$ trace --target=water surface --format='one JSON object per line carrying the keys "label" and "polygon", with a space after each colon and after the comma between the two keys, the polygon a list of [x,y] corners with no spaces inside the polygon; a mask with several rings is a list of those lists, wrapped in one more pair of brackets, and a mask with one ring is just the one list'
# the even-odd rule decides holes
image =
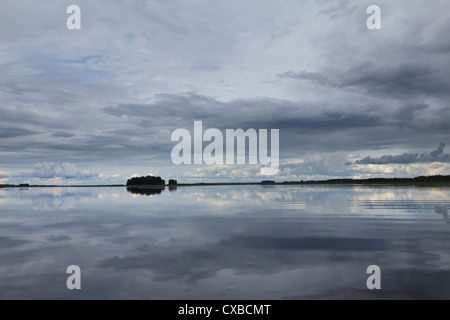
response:
{"label": "water surface", "polygon": [[[301,299],[411,299],[450,299],[450,226],[448,212],[450,208],[450,188],[347,186],[254,186],[199,186],[160,190],[128,190],[122,187],[100,188],[52,188],[0,189],[0,299]],[[70,264],[81,267],[81,290],[68,290],[66,269]],[[378,265],[381,269],[381,290],[367,290],[368,265]]]}

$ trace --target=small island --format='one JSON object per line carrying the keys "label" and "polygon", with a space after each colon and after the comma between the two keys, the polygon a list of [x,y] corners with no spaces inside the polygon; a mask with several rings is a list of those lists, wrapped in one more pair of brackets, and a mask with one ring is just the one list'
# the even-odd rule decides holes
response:
{"label": "small island", "polygon": [[[147,176],[137,177],[133,177],[127,180],[126,186],[165,186],[165,180],[158,176],[153,176],[149,175]],[[174,179],[169,179],[168,185],[171,186],[177,186],[178,182]]]}
{"label": "small island", "polygon": [[165,184],[165,180],[160,177],[157,177],[149,175],[147,176],[137,177],[133,177],[127,180],[126,186],[164,186]]}
{"label": "small island", "polygon": [[149,175],[147,176],[137,177],[133,177],[127,180],[126,186],[128,192],[134,194],[138,194],[150,196],[156,194],[160,194],[165,188],[165,180],[160,177],[157,177]]}

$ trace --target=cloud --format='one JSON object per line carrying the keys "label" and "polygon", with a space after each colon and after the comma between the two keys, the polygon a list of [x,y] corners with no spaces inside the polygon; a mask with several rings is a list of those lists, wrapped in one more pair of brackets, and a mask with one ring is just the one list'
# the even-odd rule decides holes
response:
{"label": "cloud", "polygon": [[[119,118],[123,125],[130,124],[130,129],[114,132],[122,138],[131,137],[136,140],[149,141],[144,133],[153,137],[153,143],[148,150],[154,154],[168,153],[173,145],[167,143],[170,133],[177,128],[185,128],[192,131],[194,120],[203,120],[203,128],[217,128],[221,130],[241,128],[245,129],[252,128],[259,129],[263,128],[280,130],[280,156],[285,159],[305,156],[312,153],[323,152],[350,151],[369,148],[379,148],[379,144],[388,145],[409,141],[415,136],[418,142],[425,132],[433,133],[440,139],[444,138],[448,129],[444,115],[447,109],[441,110],[430,104],[401,102],[396,104],[359,100],[349,101],[342,105],[340,101],[317,100],[313,101],[297,101],[274,99],[263,97],[222,101],[212,97],[189,92],[186,93],[158,95],[153,102],[145,104],[121,104],[103,108],[103,113]],[[132,125],[137,126],[140,130],[132,129]],[[156,150],[156,142],[161,143]]]}
{"label": "cloud", "polygon": [[381,93],[395,95],[441,94],[448,95],[449,79],[440,77],[437,70],[433,70],[429,65],[422,64],[404,63],[393,65],[376,65],[368,61],[367,63],[350,67],[348,70],[342,71],[331,69],[319,72],[309,72],[304,70],[299,72],[288,71],[278,75],[281,78],[287,78],[310,81],[319,85],[336,87],[341,88],[347,88],[351,87],[360,89],[368,93]]}
{"label": "cloud", "polygon": [[0,179],[8,178],[9,176],[7,172],[0,170]]}
{"label": "cloud", "polygon": [[75,134],[67,132],[57,131],[59,132],[55,132],[51,135],[54,137],[59,138],[70,138],[75,136]]}
{"label": "cloud", "polygon": [[72,179],[77,178],[85,178],[83,179],[89,178],[98,177],[99,173],[94,173],[86,170],[82,170],[77,167],[77,165],[69,163],[62,163],[60,164],[44,162],[35,164],[33,171],[30,176],[37,178],[43,178],[47,179],[56,178]]}
{"label": "cloud", "polygon": [[442,142],[436,149],[427,154],[411,153],[405,153],[398,155],[384,155],[378,158],[373,158],[369,156],[364,158],[360,160],[355,161],[356,164],[388,164],[392,163],[403,164],[417,163],[434,162],[450,162],[450,154],[443,151],[445,146],[446,145]]}
{"label": "cloud", "polygon": [[4,249],[8,249],[30,243],[30,241],[26,240],[19,239],[15,239],[7,236],[0,236],[0,248]]}
{"label": "cloud", "polygon": [[30,135],[37,134],[38,132],[21,128],[7,127],[0,126],[0,139],[11,138]]}
{"label": "cloud", "polygon": [[[341,165],[326,159],[332,154],[345,162],[367,149],[422,150],[432,141],[445,141],[448,137],[450,70],[448,33],[450,22],[442,13],[449,10],[448,2],[417,0],[412,7],[405,2],[380,1],[383,14],[382,29],[375,32],[366,29],[367,3],[351,1],[287,1],[283,4],[251,1],[233,5],[227,2],[214,2],[207,6],[197,1],[138,1],[127,6],[117,2],[79,0],[82,11],[82,29],[71,32],[65,26],[67,4],[62,3],[33,7],[23,0],[1,3],[1,21],[10,28],[0,29],[0,107],[0,156],[3,165],[14,177],[36,163],[77,163],[107,175],[118,172],[125,177],[135,172],[189,170],[195,175],[195,168],[176,169],[170,164],[171,132],[178,127],[191,129],[194,120],[202,120],[205,128],[280,128],[280,158],[290,162],[308,157],[316,158],[318,164],[332,166],[328,171],[339,172]],[[343,173],[358,174],[356,166],[350,166]],[[328,170],[317,165],[309,165],[318,170],[317,175]],[[31,30],[28,25],[31,18],[35,27]]]}
{"label": "cloud", "polygon": [[123,104],[107,107],[102,110],[106,113],[120,118],[124,116],[140,119],[138,125],[145,128],[151,128],[155,126],[168,126],[173,128],[191,126],[195,120],[202,120],[208,126],[222,129],[235,128],[268,128],[291,129],[310,131],[337,130],[335,129],[366,127],[382,124],[380,117],[376,114],[367,114],[366,110],[335,110],[326,103],[294,101],[267,98],[239,99],[223,102],[211,97],[190,92],[188,93],[158,95],[156,100],[152,103],[146,104]]}

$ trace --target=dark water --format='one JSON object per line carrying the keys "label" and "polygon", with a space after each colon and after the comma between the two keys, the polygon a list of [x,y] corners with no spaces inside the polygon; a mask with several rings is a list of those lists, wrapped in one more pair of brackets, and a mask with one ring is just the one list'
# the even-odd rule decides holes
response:
{"label": "dark water", "polygon": [[[202,187],[180,187],[176,190],[127,190],[123,188],[60,188],[0,189],[0,298],[43,299],[49,298],[66,299],[329,299],[450,298],[450,188],[335,186],[206,186]],[[369,290],[366,285],[368,265],[378,265],[381,269],[381,290]],[[81,290],[67,290],[68,265],[78,265],[81,269]]]}

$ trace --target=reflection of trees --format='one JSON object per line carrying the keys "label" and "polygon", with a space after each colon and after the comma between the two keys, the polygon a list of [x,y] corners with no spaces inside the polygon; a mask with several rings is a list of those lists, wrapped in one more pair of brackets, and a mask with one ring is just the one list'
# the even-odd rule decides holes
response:
{"label": "reflection of trees", "polygon": [[130,194],[135,194],[151,196],[157,194],[161,194],[162,191],[165,190],[165,187],[158,187],[154,186],[156,187],[127,187],[127,192],[132,193]]}

